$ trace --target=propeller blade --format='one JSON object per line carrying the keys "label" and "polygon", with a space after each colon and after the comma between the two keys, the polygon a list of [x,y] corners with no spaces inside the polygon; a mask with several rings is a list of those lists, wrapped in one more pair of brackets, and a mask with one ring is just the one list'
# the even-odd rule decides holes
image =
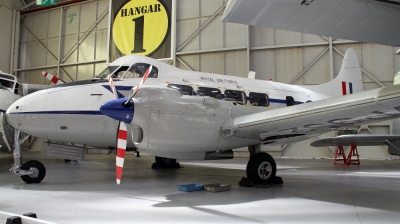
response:
{"label": "propeller blade", "polygon": [[64,84],[65,82],[57,77],[51,74],[44,71],[43,70],[42,75],[45,77],[53,83],[57,85],[60,84]]}
{"label": "propeller blade", "polygon": [[122,173],[125,155],[127,142],[127,128],[124,122],[120,122],[119,128],[118,131],[117,148],[116,161],[116,181],[118,185],[120,184],[121,180]]}
{"label": "propeller blade", "polygon": [[114,83],[112,78],[110,74],[107,78],[110,86],[111,90],[117,99],[118,99],[118,97]]}
{"label": "propeller blade", "polygon": [[135,89],[134,89],[130,95],[129,99],[125,102],[125,105],[128,105],[128,103],[135,95],[139,90],[140,88],[147,79],[152,69],[152,64],[146,71],[141,80],[138,86],[137,85]]}

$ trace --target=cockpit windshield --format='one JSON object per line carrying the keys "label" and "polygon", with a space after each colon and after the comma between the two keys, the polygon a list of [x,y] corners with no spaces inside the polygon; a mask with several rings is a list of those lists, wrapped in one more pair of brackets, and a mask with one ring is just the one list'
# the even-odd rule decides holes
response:
{"label": "cockpit windshield", "polygon": [[[140,78],[144,76],[145,72],[149,69],[150,65],[145,63],[136,63],[129,67],[130,66],[109,66],[98,75],[97,78],[101,78],[103,79],[107,78],[107,76],[111,74],[112,79],[113,78]],[[157,78],[158,76],[158,70],[159,69],[154,66],[153,66],[148,78]]]}
{"label": "cockpit windshield", "polygon": [[3,79],[0,78],[0,85],[9,89],[13,89],[14,87],[14,83],[16,82],[12,81]]}
{"label": "cockpit windshield", "polygon": [[[104,79],[108,77],[107,76],[115,72],[118,68],[123,67],[125,66],[110,66],[106,67],[97,77],[96,75],[96,78],[100,78]],[[127,66],[124,67],[128,67],[129,66]]]}
{"label": "cockpit windshield", "polygon": [[[148,69],[149,69],[150,65],[145,63],[136,63],[129,68],[123,76],[123,78],[142,78]],[[154,66],[153,66],[148,77],[149,78],[157,78],[158,76],[158,69]]]}

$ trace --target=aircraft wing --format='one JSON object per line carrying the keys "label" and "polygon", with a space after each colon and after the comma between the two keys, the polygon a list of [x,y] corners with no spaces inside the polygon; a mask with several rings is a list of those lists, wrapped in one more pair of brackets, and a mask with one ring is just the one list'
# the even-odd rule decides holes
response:
{"label": "aircraft wing", "polygon": [[233,136],[240,138],[260,139],[265,144],[284,144],[294,142],[312,137],[322,133],[341,128],[352,126],[358,126],[362,124],[369,123],[396,118],[400,116],[400,85],[397,85],[388,87],[366,91],[354,94],[327,99],[309,103],[266,111],[248,115],[243,115],[226,122],[221,129],[223,135],[228,136]]}
{"label": "aircraft wing", "polygon": [[393,142],[400,141],[400,135],[363,135],[355,134],[353,135],[343,135],[332,138],[327,138],[318,140],[311,143],[311,146],[315,147],[336,146],[366,146],[387,145],[388,141]]}
{"label": "aircraft wing", "polygon": [[230,0],[223,15],[222,21],[236,23],[279,29],[319,35],[380,44],[400,47],[400,1],[396,0],[343,0],[339,1],[325,0]]}
{"label": "aircraft wing", "polygon": [[400,135],[363,135],[355,134],[353,135],[343,135],[332,138],[321,139],[311,143],[311,146],[315,147],[334,146],[369,146],[388,145],[388,152],[392,155],[400,155]]}

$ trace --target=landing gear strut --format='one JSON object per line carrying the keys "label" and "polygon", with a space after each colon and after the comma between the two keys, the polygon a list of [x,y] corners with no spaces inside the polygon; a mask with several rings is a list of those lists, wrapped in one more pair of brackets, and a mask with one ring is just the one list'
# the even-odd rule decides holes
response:
{"label": "landing gear strut", "polygon": [[44,166],[41,162],[35,160],[31,160],[26,162],[22,165],[21,145],[29,136],[29,135],[24,138],[20,140],[19,137],[21,132],[16,130],[14,132],[14,149],[13,151],[14,163],[10,170],[9,171],[14,174],[20,176],[23,181],[29,184],[34,183],[40,183],[44,178],[46,174],[46,170]]}

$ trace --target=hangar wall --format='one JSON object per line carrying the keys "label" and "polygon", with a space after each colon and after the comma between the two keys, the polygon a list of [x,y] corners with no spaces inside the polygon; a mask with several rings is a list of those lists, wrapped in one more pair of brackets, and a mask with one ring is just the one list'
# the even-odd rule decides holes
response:
{"label": "hangar wall", "polygon": [[[351,47],[355,49],[358,55],[362,69],[365,90],[391,85],[393,81],[393,75],[400,70],[400,57],[393,56],[397,49],[392,47],[313,35],[228,23],[222,23],[221,19],[227,0],[177,0],[176,25],[176,48],[174,61],[176,66],[185,69],[243,77],[247,77],[248,71],[256,71],[256,78],[294,84],[318,84],[326,82],[334,78],[340,69],[343,55],[347,48]],[[40,75],[42,70],[58,75],[67,82],[92,78],[104,68],[107,56],[108,0],[89,1],[60,8],[53,9],[21,16],[18,75],[25,82],[42,84],[49,83]],[[268,149],[278,156],[299,157],[332,157],[332,149],[309,147],[310,140],[299,143]],[[366,126],[362,131],[391,133],[392,125],[387,122],[381,125]],[[373,152],[366,150],[361,156],[369,158],[387,158],[391,156],[382,147]]]}
{"label": "hangar wall", "polygon": [[7,73],[10,73],[11,50],[12,30],[13,30],[12,25],[13,15],[14,1],[12,0],[0,0],[0,13],[1,17],[0,22],[0,28],[1,32],[0,39],[0,70]]}

